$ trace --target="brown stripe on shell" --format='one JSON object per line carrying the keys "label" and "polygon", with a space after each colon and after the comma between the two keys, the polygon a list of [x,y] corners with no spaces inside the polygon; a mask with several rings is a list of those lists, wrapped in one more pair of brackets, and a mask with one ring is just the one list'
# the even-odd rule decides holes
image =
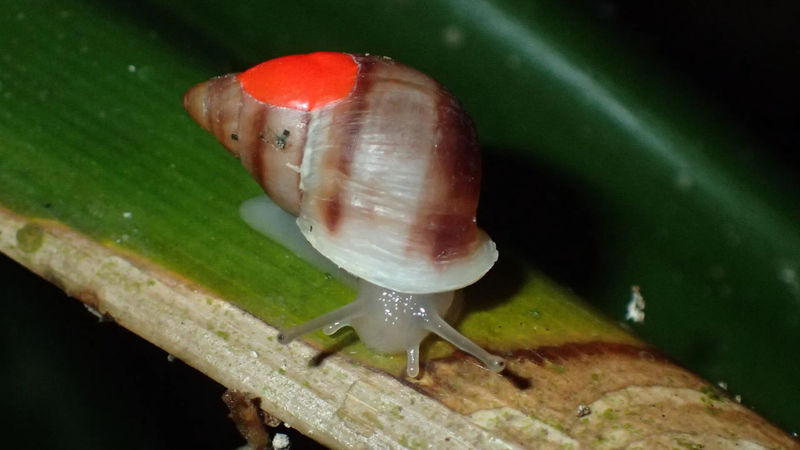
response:
{"label": "brown stripe on shell", "polygon": [[369,113],[369,93],[373,85],[372,72],[376,63],[374,59],[366,57],[357,57],[356,60],[359,64],[359,73],[354,90],[347,99],[336,105],[333,111],[334,116],[333,123],[342,124],[331,129],[328,139],[329,148],[324,155],[322,166],[326,173],[320,189],[320,197],[326,200],[319,202],[320,215],[327,230],[330,234],[335,234],[341,225],[345,212],[345,184],[351,173],[351,168],[365,116]]}
{"label": "brown stripe on shell", "polygon": [[310,114],[305,111],[279,107],[261,102],[242,90],[236,73],[212,79],[193,87],[184,95],[184,106],[195,121],[211,133],[235,156],[239,157],[244,166],[276,204],[292,214],[300,214],[300,168],[306,143]]}
{"label": "brown stripe on shell", "polygon": [[239,115],[242,104],[242,90],[236,74],[225,75],[209,80],[205,102],[205,109],[207,117],[208,130],[223,144],[227,150],[235,156],[239,156],[239,146],[237,133],[239,128]]}
{"label": "brown stripe on shell", "polygon": [[265,173],[267,169],[264,163],[264,153],[266,149],[266,144],[263,134],[268,118],[270,109],[268,105],[259,102],[247,93],[242,96],[242,105],[239,116],[238,142],[241,150],[239,156],[243,165],[262,188],[270,194],[267,190]]}
{"label": "brown stripe on shell", "polygon": [[[266,165],[265,152],[267,151],[266,146],[266,139],[262,131],[255,136],[254,144],[250,151],[252,152],[250,162],[251,165],[250,172],[260,186],[264,187],[266,194],[271,195],[268,191],[268,184],[266,181],[268,178],[266,174],[269,169]],[[269,108],[261,108],[253,120],[255,126],[257,126],[256,130],[264,130],[268,120]]]}
{"label": "brown stripe on shell", "polygon": [[310,115],[308,112],[275,106],[261,102],[247,93],[243,93],[239,118],[240,127],[237,131],[241,162],[273,201],[291,214],[298,215],[300,211],[300,177],[299,170],[304,152]]}
{"label": "brown stripe on shell", "polygon": [[479,242],[480,237],[475,218],[480,194],[481,160],[480,150],[473,122],[457,99],[441,87],[436,105],[437,111],[436,143],[431,150],[430,164],[425,179],[426,192],[419,207],[419,213],[411,231],[410,242],[416,248],[422,248],[430,258],[437,262],[453,260],[469,256]]}

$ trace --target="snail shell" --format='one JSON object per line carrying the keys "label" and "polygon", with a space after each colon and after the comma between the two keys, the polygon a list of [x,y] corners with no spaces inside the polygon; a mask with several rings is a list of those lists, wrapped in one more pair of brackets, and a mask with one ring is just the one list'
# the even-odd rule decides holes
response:
{"label": "snail shell", "polygon": [[[194,120],[211,133],[240,161],[275,203],[296,217],[299,228],[313,247],[340,267],[375,286],[361,288],[380,298],[379,291],[396,293],[393,302],[406,301],[405,309],[424,308],[419,299],[438,298],[427,310],[444,314],[452,301],[452,291],[474,283],[492,267],[498,256],[494,243],[476,224],[481,172],[481,156],[474,125],[459,101],[429,76],[387,58],[322,52],[273,59],[239,74],[226,75],[195,86],[185,94],[184,105]],[[352,325],[367,345],[383,353],[408,349],[410,375],[412,350],[404,337],[401,344],[371,343],[366,334],[382,335],[379,325],[372,333],[351,323],[353,316],[370,316],[365,305],[339,318],[325,316],[306,325],[317,328],[336,319],[338,326]],[[442,335],[435,325],[422,326],[424,334],[411,339],[416,347],[430,330]],[[453,331],[479,351],[486,352]]]}

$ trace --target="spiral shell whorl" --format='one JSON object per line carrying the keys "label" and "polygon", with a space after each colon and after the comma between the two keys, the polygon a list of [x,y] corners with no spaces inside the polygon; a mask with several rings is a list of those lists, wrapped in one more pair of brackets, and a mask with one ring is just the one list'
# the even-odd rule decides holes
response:
{"label": "spiral shell whorl", "polygon": [[229,152],[240,159],[243,165],[270,197],[282,208],[295,215],[300,213],[300,165],[302,160],[309,117],[309,112],[271,106],[257,100],[243,90],[236,73],[211,79],[194,87],[184,96],[184,103],[191,116],[205,129],[211,132]]}
{"label": "spiral shell whorl", "polygon": [[275,106],[258,100],[243,90],[236,74],[215,78],[188,91],[184,102],[194,120],[217,137],[243,164],[276,203],[296,216],[302,232],[317,250],[347,271],[381,286],[409,293],[442,292],[472,284],[491,268],[498,256],[492,241],[477,226],[475,219],[480,187],[480,151],[473,123],[455,97],[428,76],[384,57],[351,56],[359,67],[352,92],[341,100],[310,111]]}

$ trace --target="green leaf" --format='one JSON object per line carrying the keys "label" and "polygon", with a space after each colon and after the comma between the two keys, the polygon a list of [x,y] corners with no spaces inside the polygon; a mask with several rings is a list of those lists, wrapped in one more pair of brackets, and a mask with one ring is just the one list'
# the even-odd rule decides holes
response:
{"label": "green leaf", "polygon": [[[698,101],[683,87],[659,74],[656,66],[641,62],[634,50],[558,2],[533,1],[273,2],[250,0],[235,2],[168,0],[125,2],[8,0],[0,22],[0,204],[26,216],[55,219],[102,242],[148,259],[213,289],[276,327],[301,322],[347,302],[353,293],[249,229],[238,219],[237,205],[261,192],[240,166],[187,117],[181,107],[182,92],[197,82],[283,54],[328,50],[385,54],[433,75],[461,98],[477,123],[486,152],[483,198],[479,220],[500,245],[501,262],[489,278],[467,293],[474,301],[459,328],[482,344],[498,350],[591,340],[633,342],[615,327],[591,314],[569,291],[571,287],[615,319],[623,320],[632,285],[639,285],[647,303],[647,320],[635,330],[672,356],[712,380],[722,380],[759,410],[786,427],[797,427],[799,396],[785,388],[794,385],[800,336],[800,238],[795,184],[761,158],[759,145]],[[404,364],[396,358],[378,357],[351,343],[356,358],[396,374]],[[532,320],[546,321],[547,333],[529,334]],[[450,350],[441,342],[428,349],[430,356],[444,355]],[[318,334],[312,340],[322,347],[335,342]],[[517,319],[532,310],[544,313],[520,323]],[[563,281],[563,289],[548,279]]]}

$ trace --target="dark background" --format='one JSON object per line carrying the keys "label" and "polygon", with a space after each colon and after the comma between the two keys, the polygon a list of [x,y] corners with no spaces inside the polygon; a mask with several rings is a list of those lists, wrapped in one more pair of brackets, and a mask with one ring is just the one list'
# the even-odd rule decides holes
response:
{"label": "dark background", "polygon": [[[5,370],[0,371],[4,440],[18,440],[14,448],[133,448],[140,449],[211,448],[235,448],[244,443],[227,417],[227,410],[220,398],[225,389],[179,361],[168,362],[166,353],[113,323],[101,323],[79,303],[4,256],[0,256],[0,359]],[[656,6],[643,2],[582,0],[573,2],[604,25],[626,35],[650,57],[656,60],[742,127],[749,130],[774,153],[769,156],[796,173],[800,166],[797,105],[800,95],[797,83],[800,78],[800,35],[797,31],[800,8],[796,2],[785,1],[765,3],[714,0],[662,2]],[[311,448],[308,440],[293,434],[294,448]],[[786,426],[800,427],[800,422],[782,423]],[[770,411],[758,411],[770,418]],[[26,341],[24,348],[14,344]]]}

